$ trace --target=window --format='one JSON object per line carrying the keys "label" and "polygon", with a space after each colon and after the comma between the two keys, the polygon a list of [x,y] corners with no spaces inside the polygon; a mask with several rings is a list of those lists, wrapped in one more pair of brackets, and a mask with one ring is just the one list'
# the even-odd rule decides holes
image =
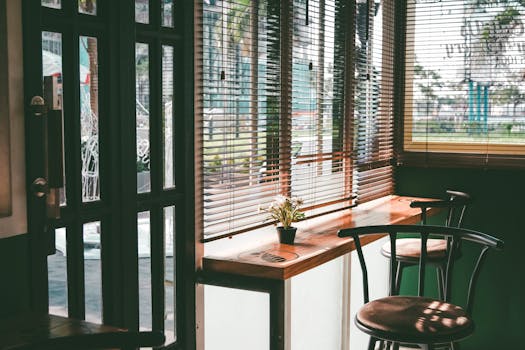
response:
{"label": "window", "polygon": [[435,1],[412,0],[407,2],[404,123],[404,150],[414,154],[405,154],[406,159],[414,158],[419,153],[426,153],[427,160],[435,163],[446,161],[446,154],[454,153],[462,163],[475,165],[512,164],[512,157],[523,163],[519,158],[525,155],[525,88],[523,84],[525,69],[525,41],[524,16],[525,6],[522,1],[504,0],[449,0]]}
{"label": "window", "polygon": [[394,1],[386,0],[365,0],[356,2],[355,24],[354,105],[354,127],[355,133],[354,150],[355,182],[358,203],[364,202],[384,196],[393,192],[393,171],[392,160],[394,156],[393,137],[393,95],[394,73],[393,65],[394,59]]}
{"label": "window", "polygon": [[[232,0],[228,1],[205,1],[201,10],[200,43],[197,48],[197,96],[199,155],[197,172],[199,180],[204,241],[239,233],[264,225],[265,214],[258,214],[257,206],[269,204],[277,194],[303,198],[309,217],[352,206],[356,195],[359,201],[367,201],[392,192],[391,162],[392,156],[392,55],[382,47],[384,41],[393,31],[382,31],[382,23],[388,16],[388,23],[393,23],[393,9],[384,12],[382,2],[367,1],[359,13],[363,22],[353,21],[352,11],[356,10],[351,1],[262,0],[258,1]],[[355,29],[361,35],[359,64],[353,62],[351,52]],[[363,78],[353,87],[353,66],[356,74]],[[353,113],[353,97],[357,106]]]}

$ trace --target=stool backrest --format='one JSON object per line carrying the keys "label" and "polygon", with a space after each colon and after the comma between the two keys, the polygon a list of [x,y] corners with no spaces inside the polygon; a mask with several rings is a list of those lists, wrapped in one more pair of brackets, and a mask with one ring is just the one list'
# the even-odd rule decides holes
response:
{"label": "stool backrest", "polygon": [[[397,263],[396,258],[396,240],[399,233],[409,233],[418,234],[421,239],[421,251],[419,264],[418,295],[423,297],[425,285],[425,269],[427,261],[427,241],[430,235],[441,235],[451,239],[450,249],[446,250],[448,255],[445,276],[445,301],[450,301],[450,282],[454,261],[453,257],[455,253],[460,241],[469,241],[479,245],[481,249],[470,278],[466,309],[468,313],[471,313],[475,288],[481,266],[489,249],[502,250],[504,244],[501,240],[483,233],[467,229],[443,226],[423,225],[377,225],[375,226],[365,226],[346,229],[343,229],[338,232],[338,237],[353,237],[362,270],[363,282],[364,302],[369,303],[369,285],[367,268],[361,245],[360,236],[383,234],[388,234],[390,239],[391,258],[390,261],[390,275],[395,276]],[[394,295],[396,293],[395,279],[391,278],[389,295]]]}
{"label": "stool backrest", "polygon": [[447,190],[448,199],[444,200],[430,201],[412,201],[409,207],[421,209],[421,218],[422,224],[427,225],[427,219],[426,210],[429,208],[444,208],[447,210],[447,214],[444,225],[450,227],[461,227],[467,207],[471,202],[471,196],[464,192],[451,190]]}

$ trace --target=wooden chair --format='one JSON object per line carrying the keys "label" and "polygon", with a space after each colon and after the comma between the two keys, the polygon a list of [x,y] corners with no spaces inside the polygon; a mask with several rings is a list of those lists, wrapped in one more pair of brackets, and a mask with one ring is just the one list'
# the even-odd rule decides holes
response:
{"label": "wooden chair", "polygon": [[115,349],[136,349],[142,347],[154,347],[163,345],[165,338],[164,333],[157,331],[145,331],[141,332],[121,331],[112,332],[72,335],[60,337],[45,339],[14,347],[8,348],[14,350],[74,350]]}
{"label": "wooden chair", "polygon": [[[444,224],[444,226],[453,227],[461,227],[467,207],[471,201],[470,195],[466,193],[452,190],[447,190],[446,192],[449,198],[445,200],[429,201],[412,201],[409,207],[421,209],[421,221],[423,225],[427,225],[427,217],[426,213],[428,208],[439,208],[446,209],[447,213]],[[395,276],[396,289],[399,293],[404,268],[418,264],[420,256],[420,242],[419,238],[401,238],[396,241],[396,259],[398,263]],[[442,300],[444,291],[444,267],[446,263],[446,253],[447,247],[450,242],[440,237],[429,238],[427,245],[427,253],[428,263],[436,266],[439,296]],[[387,258],[391,257],[390,243],[386,242],[381,249],[381,254]],[[460,256],[460,247],[457,248],[456,257]]]}
{"label": "wooden chair", "polygon": [[[339,237],[353,237],[362,270],[364,299],[365,304],[358,312],[354,321],[358,328],[371,336],[368,350],[374,349],[377,341],[386,342],[388,347],[393,344],[394,349],[399,348],[399,344],[417,344],[423,349],[430,350],[435,349],[435,345],[441,346],[448,345],[454,348],[457,342],[471,335],[474,330],[474,322],[472,318],[473,297],[480,270],[489,249],[501,250],[503,246],[503,241],[483,233],[466,229],[441,226],[417,225],[384,225],[382,226],[366,226],[340,230],[338,233]],[[395,279],[391,278],[389,296],[371,301],[369,299],[369,283],[367,269],[361,246],[360,236],[375,234],[388,234],[390,239],[390,247],[393,257],[390,262],[390,272],[393,277],[397,269],[396,239],[399,232],[419,234],[421,244],[419,262],[418,296],[399,296]],[[446,253],[444,300],[424,297],[425,282],[425,268],[429,258],[426,244],[431,234],[442,235],[450,239],[451,243]],[[454,256],[460,241],[468,241],[480,246],[480,252],[470,278],[465,309],[450,302],[451,288],[451,279],[455,260]]]}

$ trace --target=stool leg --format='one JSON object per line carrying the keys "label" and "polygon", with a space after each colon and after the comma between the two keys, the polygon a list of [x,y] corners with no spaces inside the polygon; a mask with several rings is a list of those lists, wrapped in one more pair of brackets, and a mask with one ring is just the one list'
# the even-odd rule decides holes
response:
{"label": "stool leg", "polygon": [[434,346],[431,344],[420,344],[421,349],[424,350],[434,350]]}
{"label": "stool leg", "polygon": [[451,349],[454,350],[460,350],[460,344],[456,342],[452,342],[454,343],[451,343]]}
{"label": "stool leg", "polygon": [[395,342],[393,345],[393,350],[399,350],[399,343]]}
{"label": "stool leg", "polygon": [[444,282],[443,277],[444,275],[442,266],[438,266],[436,267],[437,281],[437,285],[438,289],[439,297],[440,300],[444,300]]}
{"label": "stool leg", "polygon": [[379,343],[379,349],[382,350],[386,350],[385,343],[385,341],[384,340],[380,340]]}
{"label": "stool leg", "polygon": [[370,338],[368,348],[368,350],[375,350],[375,344],[377,340],[377,338],[371,337]]}
{"label": "stool leg", "polygon": [[399,295],[400,289],[400,285],[401,283],[403,270],[405,266],[402,262],[399,261],[397,265],[397,270],[395,278],[396,278],[395,282],[395,286],[396,290],[395,291],[395,295]]}

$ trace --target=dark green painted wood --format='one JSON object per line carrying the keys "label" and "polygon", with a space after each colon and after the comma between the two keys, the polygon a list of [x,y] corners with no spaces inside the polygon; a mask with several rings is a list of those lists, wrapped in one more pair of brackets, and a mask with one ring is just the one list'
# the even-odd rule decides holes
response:
{"label": "dark green painted wood", "polygon": [[[462,342],[462,349],[468,350],[489,349],[517,349],[523,346],[525,322],[523,316],[525,312],[525,280],[522,268],[525,264],[523,250],[525,246],[525,226],[523,219],[525,212],[525,171],[521,170],[444,169],[403,167],[396,170],[397,195],[415,195],[427,197],[440,197],[446,189],[462,190],[472,195],[473,201],[466,214],[463,227],[481,231],[495,236],[505,241],[505,248],[503,252],[489,252],[478,282],[476,297],[473,309],[473,315],[476,322],[476,330],[473,336]],[[465,266],[461,258],[456,264],[456,270],[453,283],[455,291],[464,291],[464,293],[453,293],[452,301],[465,305],[468,282],[464,277],[474,266]],[[464,261],[473,261],[473,256],[476,252],[466,244],[461,251],[465,257]],[[407,269],[405,283],[415,284],[418,280],[414,275],[410,276]],[[428,277],[434,280],[435,273],[429,272]],[[437,290],[429,284],[429,290]]]}
{"label": "dark green painted wood", "polygon": [[29,278],[30,263],[29,252],[29,242],[28,235],[20,235],[8,238],[0,239],[0,283],[2,287],[0,289],[0,317],[6,317],[30,311],[31,287],[31,282]]}

